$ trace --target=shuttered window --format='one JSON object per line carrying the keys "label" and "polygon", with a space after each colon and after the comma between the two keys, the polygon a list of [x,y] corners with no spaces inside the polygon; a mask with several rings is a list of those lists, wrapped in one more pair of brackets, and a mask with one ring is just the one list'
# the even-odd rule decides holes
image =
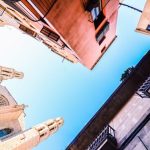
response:
{"label": "shuttered window", "polygon": [[47,27],[43,27],[41,31],[41,33],[42,33],[50,39],[56,41],[58,41],[59,37],[60,39],[59,35],[58,35],[54,32],[52,31],[48,28]]}
{"label": "shuttered window", "polygon": [[19,28],[20,29],[26,33],[32,36],[33,37],[37,36],[36,35],[36,33],[30,29],[24,26],[25,25],[20,25]]}

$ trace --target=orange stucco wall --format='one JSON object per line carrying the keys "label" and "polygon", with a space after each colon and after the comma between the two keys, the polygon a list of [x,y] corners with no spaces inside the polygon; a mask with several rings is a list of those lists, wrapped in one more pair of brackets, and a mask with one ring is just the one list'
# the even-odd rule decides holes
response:
{"label": "orange stucco wall", "polygon": [[117,16],[118,4],[118,0],[112,0],[106,5],[104,9],[104,13],[109,21],[110,23],[110,29],[107,33],[106,38],[102,45],[100,45],[100,47],[95,38],[96,31],[95,30],[94,24],[89,21],[88,22],[89,15],[84,9],[82,2],[83,1],[77,0],[71,0],[73,1],[67,0],[58,0],[51,10],[47,16],[47,18],[50,22],[55,28],[62,36],[65,40],[76,53],[84,65],[91,69],[93,66],[101,56],[102,55],[101,51],[104,46],[104,45],[108,46],[114,38],[115,37],[116,27]]}
{"label": "orange stucco wall", "polygon": [[[93,23],[89,21],[89,13],[85,10],[83,5],[82,0],[57,0],[49,12],[44,18],[47,23],[51,26],[53,26],[55,30],[61,37],[68,46],[74,51],[76,56],[78,57],[80,62],[90,69],[94,68],[93,67],[96,63],[101,57],[107,49],[107,48],[115,38],[116,28],[118,10],[119,0],[109,0],[107,4],[103,9],[103,12],[105,16],[105,18],[96,30]],[[106,21],[106,19],[110,23],[109,27],[109,31],[107,32],[106,37],[105,39],[101,45],[98,44],[95,37],[97,32],[101,29],[101,27]],[[100,51],[105,47],[106,47],[104,52]],[[102,0],[103,4],[104,0]],[[40,12],[40,8],[38,8],[39,10]],[[29,8],[31,7],[30,5]]]}

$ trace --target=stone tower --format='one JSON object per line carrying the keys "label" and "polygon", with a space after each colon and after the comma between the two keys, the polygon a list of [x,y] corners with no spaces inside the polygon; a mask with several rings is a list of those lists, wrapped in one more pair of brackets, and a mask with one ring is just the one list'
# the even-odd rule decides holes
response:
{"label": "stone tower", "polygon": [[[25,105],[19,105],[4,86],[0,85],[0,150],[30,150],[34,147],[38,145],[41,141],[47,138],[54,133],[61,127],[63,123],[63,119],[61,118],[52,119],[35,126],[27,130],[25,130],[24,123],[24,118],[25,116],[24,111]],[[13,78],[21,78],[23,77],[23,73],[15,71],[14,69],[4,67],[0,67],[0,81],[5,80]]]}
{"label": "stone tower", "polygon": [[4,67],[0,66],[0,81],[14,78],[22,79],[24,75],[22,72],[19,72],[11,68]]}

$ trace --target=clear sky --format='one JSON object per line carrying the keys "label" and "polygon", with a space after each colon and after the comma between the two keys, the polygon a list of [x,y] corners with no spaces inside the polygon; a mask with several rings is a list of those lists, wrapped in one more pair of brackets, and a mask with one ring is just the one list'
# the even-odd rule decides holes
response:
{"label": "clear sky", "polygon": [[[84,126],[114,91],[120,83],[121,74],[130,66],[135,66],[143,56],[150,48],[150,37],[136,32],[135,29],[139,19],[140,13],[125,7],[121,6],[119,12],[117,30],[117,38],[96,66],[94,70],[90,71],[80,64],[73,64],[66,61],[62,62],[62,58],[51,52],[46,46],[17,30],[7,27],[0,27],[0,65],[17,69],[15,70],[23,71],[25,75],[24,80],[11,80],[3,82],[3,85],[7,86],[11,93],[18,102],[20,104],[25,104],[30,106],[25,110],[26,114],[25,123],[26,121],[26,128],[29,128],[50,118],[54,118],[60,116],[64,118],[65,122],[62,128],[57,133],[46,140],[36,147],[35,150],[64,150],[66,147],[74,138]],[[146,0],[124,0],[124,3],[132,5],[142,10]]]}

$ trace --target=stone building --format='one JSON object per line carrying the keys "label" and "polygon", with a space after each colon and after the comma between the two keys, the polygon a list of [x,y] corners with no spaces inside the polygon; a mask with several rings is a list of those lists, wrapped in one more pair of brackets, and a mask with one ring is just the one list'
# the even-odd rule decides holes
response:
{"label": "stone building", "polygon": [[[25,115],[24,111],[25,107],[25,105],[19,105],[9,92],[4,86],[0,85],[0,150],[30,150],[44,140],[54,133],[61,127],[63,123],[63,119],[61,118],[52,119],[35,126],[29,129],[25,130],[24,119]],[[13,78],[21,78],[23,77],[23,73],[15,71],[14,69],[4,67],[0,67],[0,77],[1,81]]]}
{"label": "stone building", "polygon": [[119,0],[63,0],[29,0],[4,0],[0,2],[1,12],[0,10],[0,16],[1,24],[7,24],[12,25],[25,32],[31,36],[41,41],[46,45],[54,52],[66,59],[72,62],[79,62],[86,66],[87,68],[92,69],[96,64],[109,47],[116,37],[116,31],[117,17],[119,4]]}
{"label": "stone building", "polygon": [[91,119],[66,149],[67,150],[118,150],[116,149],[123,150],[150,150],[150,50],[141,60],[128,76],[124,79],[122,83],[104,104]]}

